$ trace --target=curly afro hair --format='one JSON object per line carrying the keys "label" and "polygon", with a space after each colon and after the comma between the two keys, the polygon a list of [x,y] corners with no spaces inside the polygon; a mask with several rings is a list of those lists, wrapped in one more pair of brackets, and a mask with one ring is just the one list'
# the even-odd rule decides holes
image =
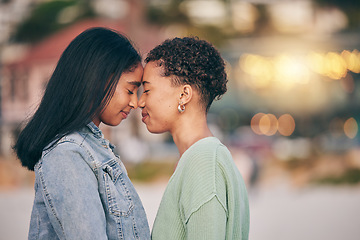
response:
{"label": "curly afro hair", "polygon": [[206,41],[198,39],[197,37],[185,37],[183,38],[175,38],[167,40],[150,51],[145,60],[146,63],[160,60],[159,65],[163,67],[164,71],[164,75],[172,77],[172,83],[176,86],[183,84],[188,84],[196,88],[200,95],[201,100],[207,112],[214,99],[218,100],[227,90],[226,84],[228,82],[225,70],[225,65],[224,61],[215,47]]}

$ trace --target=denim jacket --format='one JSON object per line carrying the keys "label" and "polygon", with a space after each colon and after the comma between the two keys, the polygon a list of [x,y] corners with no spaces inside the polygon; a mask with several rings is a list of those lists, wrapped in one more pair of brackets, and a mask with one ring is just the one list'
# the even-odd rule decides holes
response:
{"label": "denim jacket", "polygon": [[135,190],[119,157],[113,153],[113,146],[104,138],[102,132],[92,122],[80,131],[65,136],[49,149],[43,151],[41,159],[35,166],[35,198],[30,222],[29,239],[93,239],[97,240],[106,239],[150,239],[150,232],[145,212],[140,199]]}

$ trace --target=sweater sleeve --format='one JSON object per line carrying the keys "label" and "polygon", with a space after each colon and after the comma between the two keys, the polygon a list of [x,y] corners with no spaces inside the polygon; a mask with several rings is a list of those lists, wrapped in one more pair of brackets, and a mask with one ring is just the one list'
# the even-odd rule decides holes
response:
{"label": "sweater sleeve", "polygon": [[218,199],[215,195],[211,200],[207,202],[203,205],[195,212],[191,215],[187,223],[187,234],[186,239],[193,240],[193,239],[202,240],[200,239],[209,240],[213,240],[211,239],[218,240],[225,239],[226,233],[226,224],[227,218],[226,213],[222,205],[218,200]]}

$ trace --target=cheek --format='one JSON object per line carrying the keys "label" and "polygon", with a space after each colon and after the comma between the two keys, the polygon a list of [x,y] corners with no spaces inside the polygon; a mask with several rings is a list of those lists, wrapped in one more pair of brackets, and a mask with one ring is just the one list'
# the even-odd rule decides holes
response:
{"label": "cheek", "polygon": [[167,99],[159,99],[155,107],[150,113],[150,122],[152,127],[160,132],[164,132],[169,130],[178,117],[177,113],[178,115],[177,107],[172,104],[169,100],[165,101]]}
{"label": "cheek", "polygon": [[116,104],[113,103],[115,102],[110,102],[105,109],[102,114],[102,117],[105,118],[109,118],[113,117],[116,113]]}
{"label": "cheek", "polygon": [[115,95],[114,96],[110,103],[111,104],[115,107],[120,108],[128,105],[130,101],[130,99],[129,95],[128,95],[124,93],[123,94],[119,94]]}
{"label": "cheek", "polygon": [[177,105],[167,96],[160,96],[162,97],[152,98],[154,99],[149,99],[149,107],[151,107],[152,111],[156,111],[156,113],[164,113],[160,115],[167,114],[168,114],[171,112],[175,109],[176,111]]}
{"label": "cheek", "polygon": [[106,110],[108,113],[109,114],[117,114],[127,106],[130,100],[128,99],[131,99],[125,96],[115,95],[113,95],[115,96],[111,99],[106,108]]}

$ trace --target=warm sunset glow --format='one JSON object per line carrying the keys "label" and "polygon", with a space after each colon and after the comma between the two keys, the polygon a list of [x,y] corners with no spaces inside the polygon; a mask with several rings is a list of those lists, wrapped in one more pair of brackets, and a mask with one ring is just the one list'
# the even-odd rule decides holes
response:
{"label": "warm sunset glow", "polygon": [[358,125],[355,119],[354,118],[350,118],[346,120],[344,124],[344,132],[347,137],[351,139],[355,138],[357,134],[358,130]]}
{"label": "warm sunset glow", "polygon": [[275,78],[276,80],[288,85],[292,85],[295,83],[308,83],[309,81],[309,71],[307,67],[298,59],[286,55],[282,55],[278,57],[277,56],[274,60],[275,72]]}
{"label": "warm sunset glow", "polygon": [[355,48],[352,52],[345,50],[341,52],[341,54],[335,52],[321,53],[317,53],[313,52],[308,55],[308,64],[311,69],[315,72],[322,75],[326,76],[332,79],[340,79],[346,76],[348,71],[351,71],[355,73],[360,73],[360,52]]}
{"label": "warm sunset glow", "polygon": [[284,136],[289,136],[294,132],[295,128],[295,122],[293,118],[290,114],[285,114],[281,116],[280,116],[278,120],[278,125],[279,123],[278,129],[279,133]]}
{"label": "warm sunset glow", "polygon": [[258,88],[271,87],[276,82],[280,82],[282,87],[288,88],[294,86],[297,84],[309,84],[311,71],[335,80],[344,79],[349,71],[356,73],[360,73],[360,53],[356,48],[352,52],[345,50],[340,53],[334,52],[321,53],[315,52],[310,52],[304,60],[298,56],[293,56],[286,54],[281,54],[271,57],[265,57],[254,54],[243,54],[239,60],[239,66],[242,71],[250,76],[248,83],[249,87]]}
{"label": "warm sunset glow", "polygon": [[346,75],[347,71],[347,66],[345,61],[341,56],[340,54],[334,52],[330,52],[326,54],[325,65],[327,73],[327,76],[333,79],[340,79]]}
{"label": "warm sunset glow", "polygon": [[308,54],[308,64],[311,69],[315,72],[322,75],[326,75],[325,60],[324,56],[322,54],[314,52],[312,52]]}
{"label": "warm sunset glow", "polygon": [[360,56],[359,51],[355,49],[351,52],[347,51],[349,50],[344,50],[341,54],[342,57],[345,61],[348,69],[353,72],[356,73],[360,73]]}
{"label": "warm sunset glow", "polygon": [[249,83],[250,87],[258,88],[267,87],[270,83],[273,77],[273,67],[270,61],[266,58],[257,55],[249,54],[245,54],[240,58],[239,62],[240,68],[246,73],[253,77]]}

